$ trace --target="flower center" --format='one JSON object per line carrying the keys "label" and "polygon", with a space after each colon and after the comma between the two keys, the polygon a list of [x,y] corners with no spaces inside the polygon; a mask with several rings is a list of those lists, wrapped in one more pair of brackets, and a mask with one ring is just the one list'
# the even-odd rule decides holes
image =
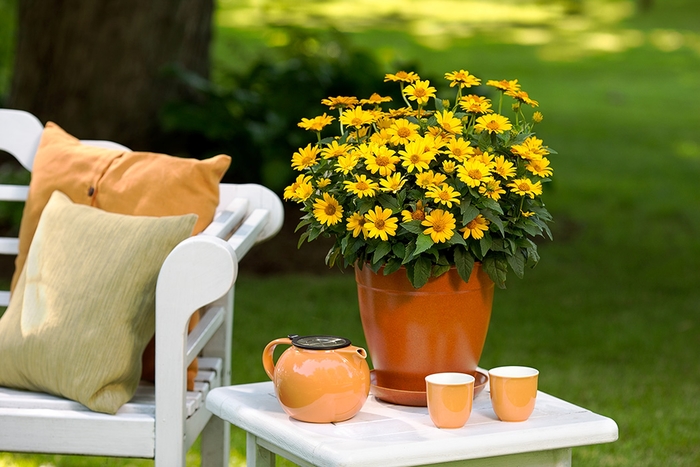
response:
{"label": "flower center", "polygon": [[486,126],[486,127],[491,130],[498,130],[500,127],[499,123],[496,121],[494,120],[490,120]]}
{"label": "flower center", "polygon": [[351,123],[352,123],[352,126],[357,127],[361,126],[363,122],[360,118],[354,118]]}
{"label": "flower center", "polygon": [[518,185],[518,189],[521,191],[527,191],[531,188],[530,187],[527,183],[522,183]]}
{"label": "flower center", "polygon": [[480,171],[476,169],[473,169],[468,172],[468,176],[473,179],[481,179],[482,177],[482,175]]}
{"label": "flower center", "polygon": [[375,228],[379,230],[383,230],[385,226],[385,223],[383,219],[377,219],[374,224]]}
{"label": "flower center", "polygon": [[437,232],[441,232],[445,230],[445,224],[444,220],[440,219],[441,220],[434,221],[432,225],[433,231]]}
{"label": "flower center", "polygon": [[331,216],[333,216],[336,212],[336,208],[334,205],[330,204],[329,204],[325,207],[325,211],[326,215]]}
{"label": "flower center", "polygon": [[414,95],[417,97],[424,97],[426,94],[426,90],[422,88],[416,88],[414,91]]}
{"label": "flower center", "polygon": [[405,127],[398,128],[397,135],[402,138],[406,138],[411,135],[411,131],[409,128]]}
{"label": "flower center", "polygon": [[388,157],[384,156],[380,156],[376,158],[376,164],[381,167],[385,167],[385,166],[389,165],[390,162]]}
{"label": "flower center", "polygon": [[369,186],[366,182],[362,181],[361,181],[356,184],[356,189],[359,190],[363,191],[368,189],[369,187]]}
{"label": "flower center", "polygon": [[415,164],[419,162],[420,160],[420,156],[417,154],[412,154],[409,159],[412,164]]}
{"label": "flower center", "polygon": [[425,215],[424,211],[420,210],[418,210],[412,213],[412,219],[417,220],[423,220],[425,219]]}
{"label": "flower center", "polygon": [[442,192],[440,192],[439,195],[440,199],[445,200],[445,201],[450,199],[450,194],[444,191]]}

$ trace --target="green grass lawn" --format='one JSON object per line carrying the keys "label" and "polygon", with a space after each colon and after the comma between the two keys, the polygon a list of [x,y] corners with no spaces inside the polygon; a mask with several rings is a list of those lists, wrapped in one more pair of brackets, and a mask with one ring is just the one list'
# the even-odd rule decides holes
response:
{"label": "green grass lawn", "polygon": [[[616,443],[573,449],[573,463],[578,466],[700,466],[700,205],[700,53],[687,45],[666,53],[649,42],[622,53],[593,55],[576,61],[542,61],[539,49],[474,39],[457,41],[447,50],[430,50],[400,35],[368,31],[354,36],[355,43],[368,46],[381,40],[397,48],[394,54],[417,59],[433,75],[462,68],[489,79],[517,79],[539,103],[545,119],[537,132],[559,155],[551,156],[555,179],[544,196],[555,219],[554,241],[540,243],[541,263],[521,280],[510,276],[507,290],[497,290],[490,330],[481,365],[523,364],[540,368],[540,389],[614,419],[619,424],[620,438]],[[353,274],[320,276],[239,277],[234,334],[234,383],[266,380],[259,357],[267,341],[292,333],[322,333],[343,335],[364,346],[357,307]],[[0,454],[0,466],[151,465],[150,461],[87,459],[68,457]],[[233,465],[241,464],[246,443],[241,431],[233,430]],[[652,18],[644,17],[631,24],[650,32],[655,27]],[[659,16],[665,28],[674,27],[673,16],[667,12]],[[699,26],[678,14],[681,27]]]}

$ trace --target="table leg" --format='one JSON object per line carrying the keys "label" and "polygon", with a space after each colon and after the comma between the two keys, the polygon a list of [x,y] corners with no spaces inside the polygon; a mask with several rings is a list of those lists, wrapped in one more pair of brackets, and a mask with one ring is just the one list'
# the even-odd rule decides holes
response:
{"label": "table leg", "polygon": [[274,453],[261,446],[257,443],[257,437],[251,433],[247,433],[246,442],[246,463],[247,467],[275,467],[276,461],[276,457]]}

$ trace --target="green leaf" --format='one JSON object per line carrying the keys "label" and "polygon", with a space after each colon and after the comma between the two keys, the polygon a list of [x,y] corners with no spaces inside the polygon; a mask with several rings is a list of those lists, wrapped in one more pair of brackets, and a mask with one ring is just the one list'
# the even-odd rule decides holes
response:
{"label": "green leaf", "polygon": [[420,253],[424,252],[434,245],[434,243],[430,236],[424,234],[420,234],[416,240],[416,248],[412,255],[416,256],[420,254]]}
{"label": "green leaf", "polygon": [[340,250],[335,247],[330,249],[327,255],[326,254],[325,262],[328,266],[332,267],[334,266],[336,261],[340,255],[341,254]]}
{"label": "green leaf", "polygon": [[296,227],[294,232],[296,232],[304,226],[311,224],[312,220],[310,219],[304,219],[303,221],[302,219]]}
{"label": "green leaf", "polygon": [[452,245],[465,245],[466,247],[466,242],[463,237],[461,233],[459,231],[455,231],[452,236],[447,242],[447,244]]}
{"label": "green leaf", "polygon": [[510,266],[518,277],[521,278],[524,276],[525,261],[525,257],[522,253],[518,251],[515,255],[507,255],[507,261]]}
{"label": "green leaf", "polygon": [[481,203],[483,206],[494,211],[495,211],[500,214],[503,214],[502,208],[498,202],[490,198],[482,198]]}
{"label": "green leaf", "polygon": [[505,283],[507,274],[508,262],[501,256],[491,255],[483,259],[483,266],[485,271],[494,282],[496,286],[502,289],[505,289]]}
{"label": "green leaf", "polygon": [[421,226],[421,221],[419,220],[411,220],[413,221],[401,223],[400,225],[409,232],[415,234],[423,234],[423,229]]}
{"label": "green leaf", "polygon": [[460,205],[460,210],[462,214],[462,223],[466,225],[467,223],[476,218],[479,213],[479,210],[468,202],[467,201],[466,206],[464,202]]}
{"label": "green leaf", "polygon": [[387,194],[383,194],[377,197],[377,201],[379,202],[382,207],[390,209],[394,213],[400,212],[402,210],[402,206],[396,198]]}
{"label": "green leaf", "polygon": [[402,243],[397,243],[392,246],[392,251],[394,255],[398,258],[404,258],[405,254],[406,246]]}
{"label": "green leaf", "polygon": [[298,241],[297,248],[301,248],[302,245],[306,239],[309,235],[308,232],[303,232],[300,236],[299,240]]}
{"label": "green leaf", "polygon": [[430,259],[423,257],[419,257],[414,264],[413,269],[413,274],[409,278],[414,288],[418,289],[427,283],[430,277],[432,266],[432,262]]}
{"label": "green leaf", "polygon": [[375,263],[379,262],[383,258],[391,251],[391,243],[383,241],[379,243],[374,251],[372,262]]}
{"label": "green leaf", "polygon": [[463,281],[467,282],[470,278],[474,263],[474,257],[465,249],[467,248],[456,247],[454,251],[454,257],[455,265],[459,274]]}
{"label": "green leaf", "polygon": [[432,272],[432,276],[434,277],[438,277],[444,274],[448,271],[450,270],[451,266],[449,265],[443,265],[437,264],[433,266]]}
{"label": "green leaf", "polygon": [[416,245],[415,241],[412,241],[406,246],[404,258],[403,259],[402,264],[408,264],[413,258],[413,253],[416,249]]}
{"label": "green leaf", "polygon": [[479,241],[482,256],[485,256],[490,249],[492,245],[493,240],[491,236],[487,233]]}
{"label": "green leaf", "polygon": [[401,260],[397,258],[392,258],[387,261],[387,262],[384,267],[383,272],[384,275],[388,275],[399,270],[402,264],[401,265]]}
{"label": "green leaf", "polygon": [[501,218],[495,213],[489,209],[485,209],[481,211],[482,215],[493,224],[497,226],[501,234],[501,235],[505,235],[505,227]]}

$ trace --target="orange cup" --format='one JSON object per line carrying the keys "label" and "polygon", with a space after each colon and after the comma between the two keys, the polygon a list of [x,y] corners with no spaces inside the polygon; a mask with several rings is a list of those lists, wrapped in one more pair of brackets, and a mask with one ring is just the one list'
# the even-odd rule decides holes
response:
{"label": "orange cup", "polygon": [[475,378],[471,375],[464,373],[435,373],[425,377],[426,385],[427,404],[430,417],[434,424],[439,428],[460,428],[466,424],[472,410]]}
{"label": "orange cup", "polygon": [[534,410],[537,393],[539,371],[533,368],[518,366],[505,366],[492,369],[489,372],[490,398],[494,412],[500,420],[510,422],[518,422],[527,420]]}

